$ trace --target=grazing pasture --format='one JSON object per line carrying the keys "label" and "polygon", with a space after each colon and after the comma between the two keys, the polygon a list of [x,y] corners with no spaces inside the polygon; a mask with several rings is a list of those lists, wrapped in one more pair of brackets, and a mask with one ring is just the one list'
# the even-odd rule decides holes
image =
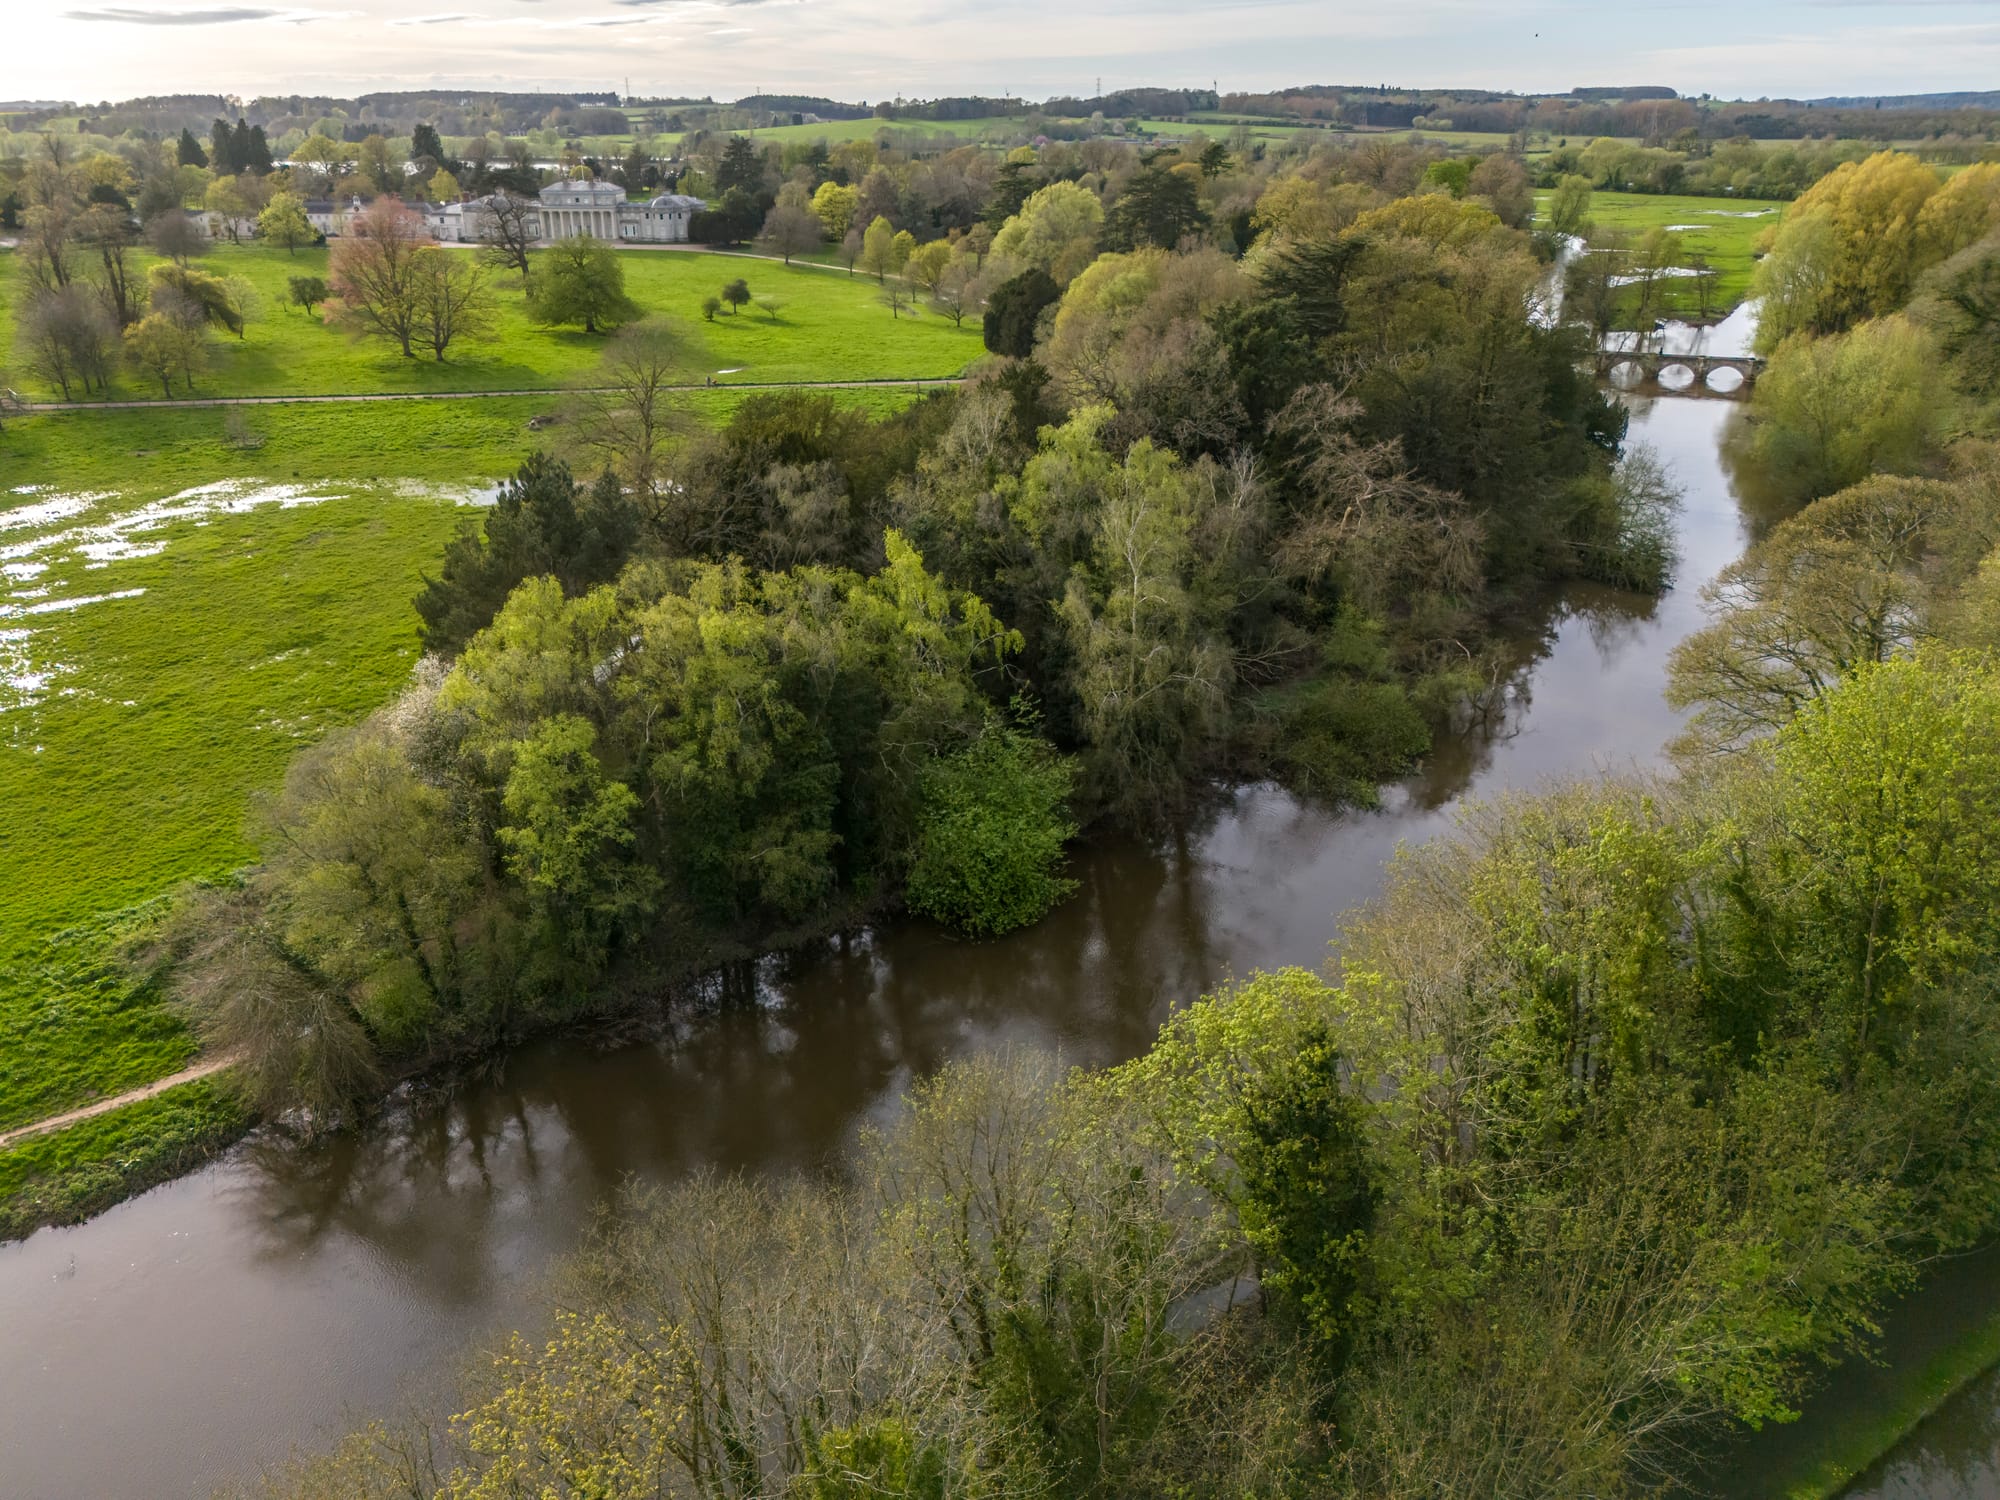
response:
{"label": "grazing pasture", "polygon": [[[877,282],[865,275],[712,252],[664,250],[620,251],[627,293],[646,313],[675,320],[687,333],[691,375],[715,374],[718,382],[805,382],[953,377],[984,352],[976,318],[958,328],[933,313],[895,315],[880,303]],[[195,263],[210,274],[239,279],[251,294],[244,336],[216,333],[208,340],[207,369],[196,377],[196,395],[237,396],[555,389],[586,376],[601,356],[605,336],[534,324],[518,286],[494,274],[494,314],[487,338],[451,345],[444,363],[423,355],[408,359],[384,339],[360,339],[286,303],[288,278],[327,275],[328,250],[223,245]],[[748,280],[753,296],[777,299],[774,313],[755,305],[705,321],[701,303],[737,277]],[[14,342],[13,308],[21,301],[20,272],[12,257],[0,257],[0,350]],[[115,393],[122,400],[160,397],[159,383],[129,371],[120,376]],[[55,399],[60,393],[17,369],[12,384],[33,399]]]}
{"label": "grazing pasture", "polygon": [[[1715,273],[1711,312],[1719,314],[1733,308],[1749,294],[1758,240],[1777,223],[1786,205],[1778,201],[1598,191],[1592,195],[1590,217],[1597,232],[1608,231],[1635,239],[1654,229],[1671,230],[1680,239],[1684,266],[1699,256]],[[1667,305],[1671,310],[1690,317],[1697,312],[1691,288],[1667,286]],[[1537,215],[1547,213],[1551,194],[1537,194]]]}

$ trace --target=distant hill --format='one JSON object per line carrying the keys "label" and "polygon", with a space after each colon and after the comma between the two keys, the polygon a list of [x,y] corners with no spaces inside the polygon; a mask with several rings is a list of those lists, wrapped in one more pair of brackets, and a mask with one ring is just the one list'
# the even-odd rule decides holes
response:
{"label": "distant hill", "polygon": [[1897,95],[1830,96],[1802,101],[1809,106],[1836,108],[1935,109],[2000,109],[2000,90]]}

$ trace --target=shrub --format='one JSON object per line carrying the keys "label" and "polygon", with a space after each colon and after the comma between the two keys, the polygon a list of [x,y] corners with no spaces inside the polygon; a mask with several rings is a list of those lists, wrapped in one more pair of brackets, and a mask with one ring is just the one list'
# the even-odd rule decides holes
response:
{"label": "shrub", "polygon": [[917,851],[905,892],[910,908],[972,935],[994,936],[1036,921],[1075,888],[1061,873],[1064,845],[1077,831],[1065,808],[1073,780],[1072,766],[1037,738],[1012,730],[992,730],[963,752],[933,762],[923,777]]}

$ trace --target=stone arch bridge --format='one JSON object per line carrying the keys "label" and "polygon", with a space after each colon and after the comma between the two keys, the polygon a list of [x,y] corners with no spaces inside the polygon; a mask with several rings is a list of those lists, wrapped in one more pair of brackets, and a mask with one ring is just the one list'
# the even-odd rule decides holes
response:
{"label": "stone arch bridge", "polygon": [[[1747,396],[1766,362],[1755,355],[1729,355],[1603,350],[1596,353],[1596,374],[1604,379],[1623,366],[1633,366],[1639,373],[1639,383],[1685,394],[1741,398]],[[1723,371],[1734,371],[1740,378],[1735,382],[1714,383],[1711,377]],[[1684,385],[1677,381],[1670,383],[1663,377],[1677,368],[1686,372],[1689,378]]]}

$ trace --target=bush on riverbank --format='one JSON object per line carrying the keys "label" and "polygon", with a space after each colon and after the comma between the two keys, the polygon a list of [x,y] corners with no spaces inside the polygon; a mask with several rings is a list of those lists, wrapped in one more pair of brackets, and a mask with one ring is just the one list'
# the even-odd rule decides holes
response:
{"label": "bush on riverbank", "polygon": [[1064,847],[1078,832],[1067,811],[1074,780],[1073,767],[1038,740],[1012,729],[989,728],[966,750],[933,761],[922,776],[919,822],[905,896],[911,909],[945,925],[977,936],[994,936],[1034,922],[1076,888],[1061,872]]}

